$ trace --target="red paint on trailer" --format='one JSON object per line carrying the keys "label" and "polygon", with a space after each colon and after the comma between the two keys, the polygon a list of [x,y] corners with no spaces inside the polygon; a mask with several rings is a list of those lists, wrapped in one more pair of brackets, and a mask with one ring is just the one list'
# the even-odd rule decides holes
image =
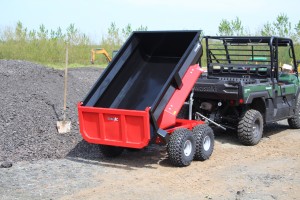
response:
{"label": "red paint on trailer", "polygon": [[142,148],[148,145],[150,138],[150,125],[149,112],[150,108],[148,106],[145,111],[129,110],[119,109],[103,108],[82,106],[82,103],[79,103],[78,106],[79,121],[80,127],[80,132],[82,136],[86,141],[91,143],[107,145],[123,147],[138,148]]}
{"label": "red paint on trailer", "polygon": [[191,130],[196,126],[201,124],[205,124],[205,122],[203,121],[194,120],[180,119],[176,119],[176,122],[174,126],[170,128],[165,130],[166,131],[170,134],[174,132],[177,129],[181,128],[185,128]]}
{"label": "red paint on trailer", "polygon": [[189,67],[189,68],[185,74],[182,79],[182,86],[180,89],[176,89],[169,101],[167,105],[157,121],[158,125],[161,129],[165,129],[176,124],[176,117],[185,101],[197,80],[203,71],[199,66],[200,65],[196,64]]}

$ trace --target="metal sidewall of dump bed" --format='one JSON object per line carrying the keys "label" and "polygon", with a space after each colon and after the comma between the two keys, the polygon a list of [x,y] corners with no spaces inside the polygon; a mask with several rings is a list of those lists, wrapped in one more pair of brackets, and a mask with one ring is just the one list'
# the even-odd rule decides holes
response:
{"label": "metal sidewall of dump bed", "polygon": [[182,78],[190,65],[197,63],[202,52],[202,48],[199,41],[200,31],[160,31],[150,32],[134,32],[120,50],[116,56],[103,73],[84,100],[82,105],[86,106],[110,108],[134,110],[143,110],[147,107],[151,107],[151,111],[157,120],[175,90],[174,81],[175,77]]}
{"label": "metal sidewall of dump bed", "polygon": [[151,107],[152,112],[157,120],[176,88],[172,84],[175,77],[179,75],[181,79],[190,65],[195,64],[199,60],[202,49],[199,42],[200,31],[160,31],[150,32],[134,32],[122,47],[116,56],[94,85],[89,93],[83,101],[83,106],[136,110],[143,110],[147,107]]}

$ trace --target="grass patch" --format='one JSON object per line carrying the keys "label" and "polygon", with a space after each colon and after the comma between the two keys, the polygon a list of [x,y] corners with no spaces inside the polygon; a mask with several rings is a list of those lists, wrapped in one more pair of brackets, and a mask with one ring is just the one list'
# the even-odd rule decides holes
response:
{"label": "grass patch", "polygon": [[[81,68],[90,67],[101,68],[105,68],[108,66],[105,64],[100,64],[96,65],[88,64],[90,65],[85,65],[77,63],[70,63],[72,64],[68,64],[68,68]],[[61,63],[57,64],[49,63],[38,63],[47,67],[49,67],[55,69],[63,70],[65,68],[65,64]]]}

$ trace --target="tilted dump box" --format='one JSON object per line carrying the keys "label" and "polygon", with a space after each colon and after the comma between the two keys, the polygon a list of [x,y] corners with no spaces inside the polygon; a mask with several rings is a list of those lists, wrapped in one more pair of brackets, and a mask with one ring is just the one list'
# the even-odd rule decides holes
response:
{"label": "tilted dump box", "polygon": [[179,127],[185,127],[190,129],[197,124],[204,124],[200,121],[180,120],[176,120],[177,115],[202,71],[197,63],[199,60],[202,52],[202,48],[199,41],[200,31],[157,31],[153,32],[134,32],[102,74],[83,101],[78,104],[80,131],[85,140],[92,143],[121,147],[138,148],[142,148],[158,138],[166,141],[171,131]]}

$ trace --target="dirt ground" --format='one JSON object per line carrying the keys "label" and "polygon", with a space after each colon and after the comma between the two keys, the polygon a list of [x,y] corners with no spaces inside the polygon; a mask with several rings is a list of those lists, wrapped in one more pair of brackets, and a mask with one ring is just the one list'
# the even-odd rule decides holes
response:
{"label": "dirt ground", "polygon": [[0,95],[1,104],[0,124],[0,161],[10,160],[14,166],[7,168],[0,168],[0,200],[23,199],[39,200],[44,199],[118,199],[122,200],[147,199],[162,199],[179,200],[183,199],[244,200],[257,199],[266,200],[270,199],[287,200],[300,199],[300,130],[291,130],[285,121],[270,125],[265,129],[263,139],[258,145],[249,147],[240,145],[234,134],[216,133],[215,149],[211,158],[204,162],[193,162],[190,166],[182,168],[172,167],[167,158],[165,146],[150,146],[138,152],[131,152],[125,151],[123,155],[115,159],[105,159],[101,154],[97,145],[89,144],[83,141],[78,129],[76,103],[80,101],[98,77],[100,73],[99,69],[78,69],[70,70],[69,104],[71,112],[70,117],[73,124],[71,133],[64,135],[58,135],[54,125],[58,119],[56,111],[60,110],[62,102],[56,91],[62,90],[62,71],[51,70],[28,62],[1,60],[0,65],[1,90]]}
{"label": "dirt ground", "polygon": [[[258,145],[250,147],[240,145],[234,135],[221,133],[216,133],[215,149],[211,158],[204,162],[193,162],[190,166],[182,168],[173,167],[169,162],[166,155],[165,146],[151,146],[138,152],[125,152],[121,157],[114,159],[106,159],[101,157],[91,158],[76,156],[69,156],[62,159],[15,162],[12,168],[0,168],[0,200],[21,199],[61,199],[65,200],[82,199],[118,199],[122,200],[145,199],[185,199],[248,200],[258,199],[263,200],[275,199],[292,200],[300,199],[300,162],[299,145],[300,137],[299,130],[288,129],[287,122],[281,122],[267,127],[264,138]],[[80,143],[74,148],[78,151],[85,151],[85,147],[81,150]]]}
{"label": "dirt ground", "polygon": [[166,158],[166,153],[164,147],[156,148],[150,148],[137,152],[128,153],[119,158],[114,160],[96,161],[86,161],[97,165],[104,170],[100,173],[94,173],[90,179],[99,179],[99,185],[93,187],[81,189],[70,195],[63,196],[62,199],[264,199],[300,199],[300,155],[299,151],[300,143],[300,137],[299,130],[289,130],[286,122],[271,125],[266,128],[264,137],[258,145],[250,147],[240,145],[234,135],[216,134],[216,140],[215,149],[211,158],[204,162],[193,162],[190,166],[183,168],[178,168],[172,167]]}

